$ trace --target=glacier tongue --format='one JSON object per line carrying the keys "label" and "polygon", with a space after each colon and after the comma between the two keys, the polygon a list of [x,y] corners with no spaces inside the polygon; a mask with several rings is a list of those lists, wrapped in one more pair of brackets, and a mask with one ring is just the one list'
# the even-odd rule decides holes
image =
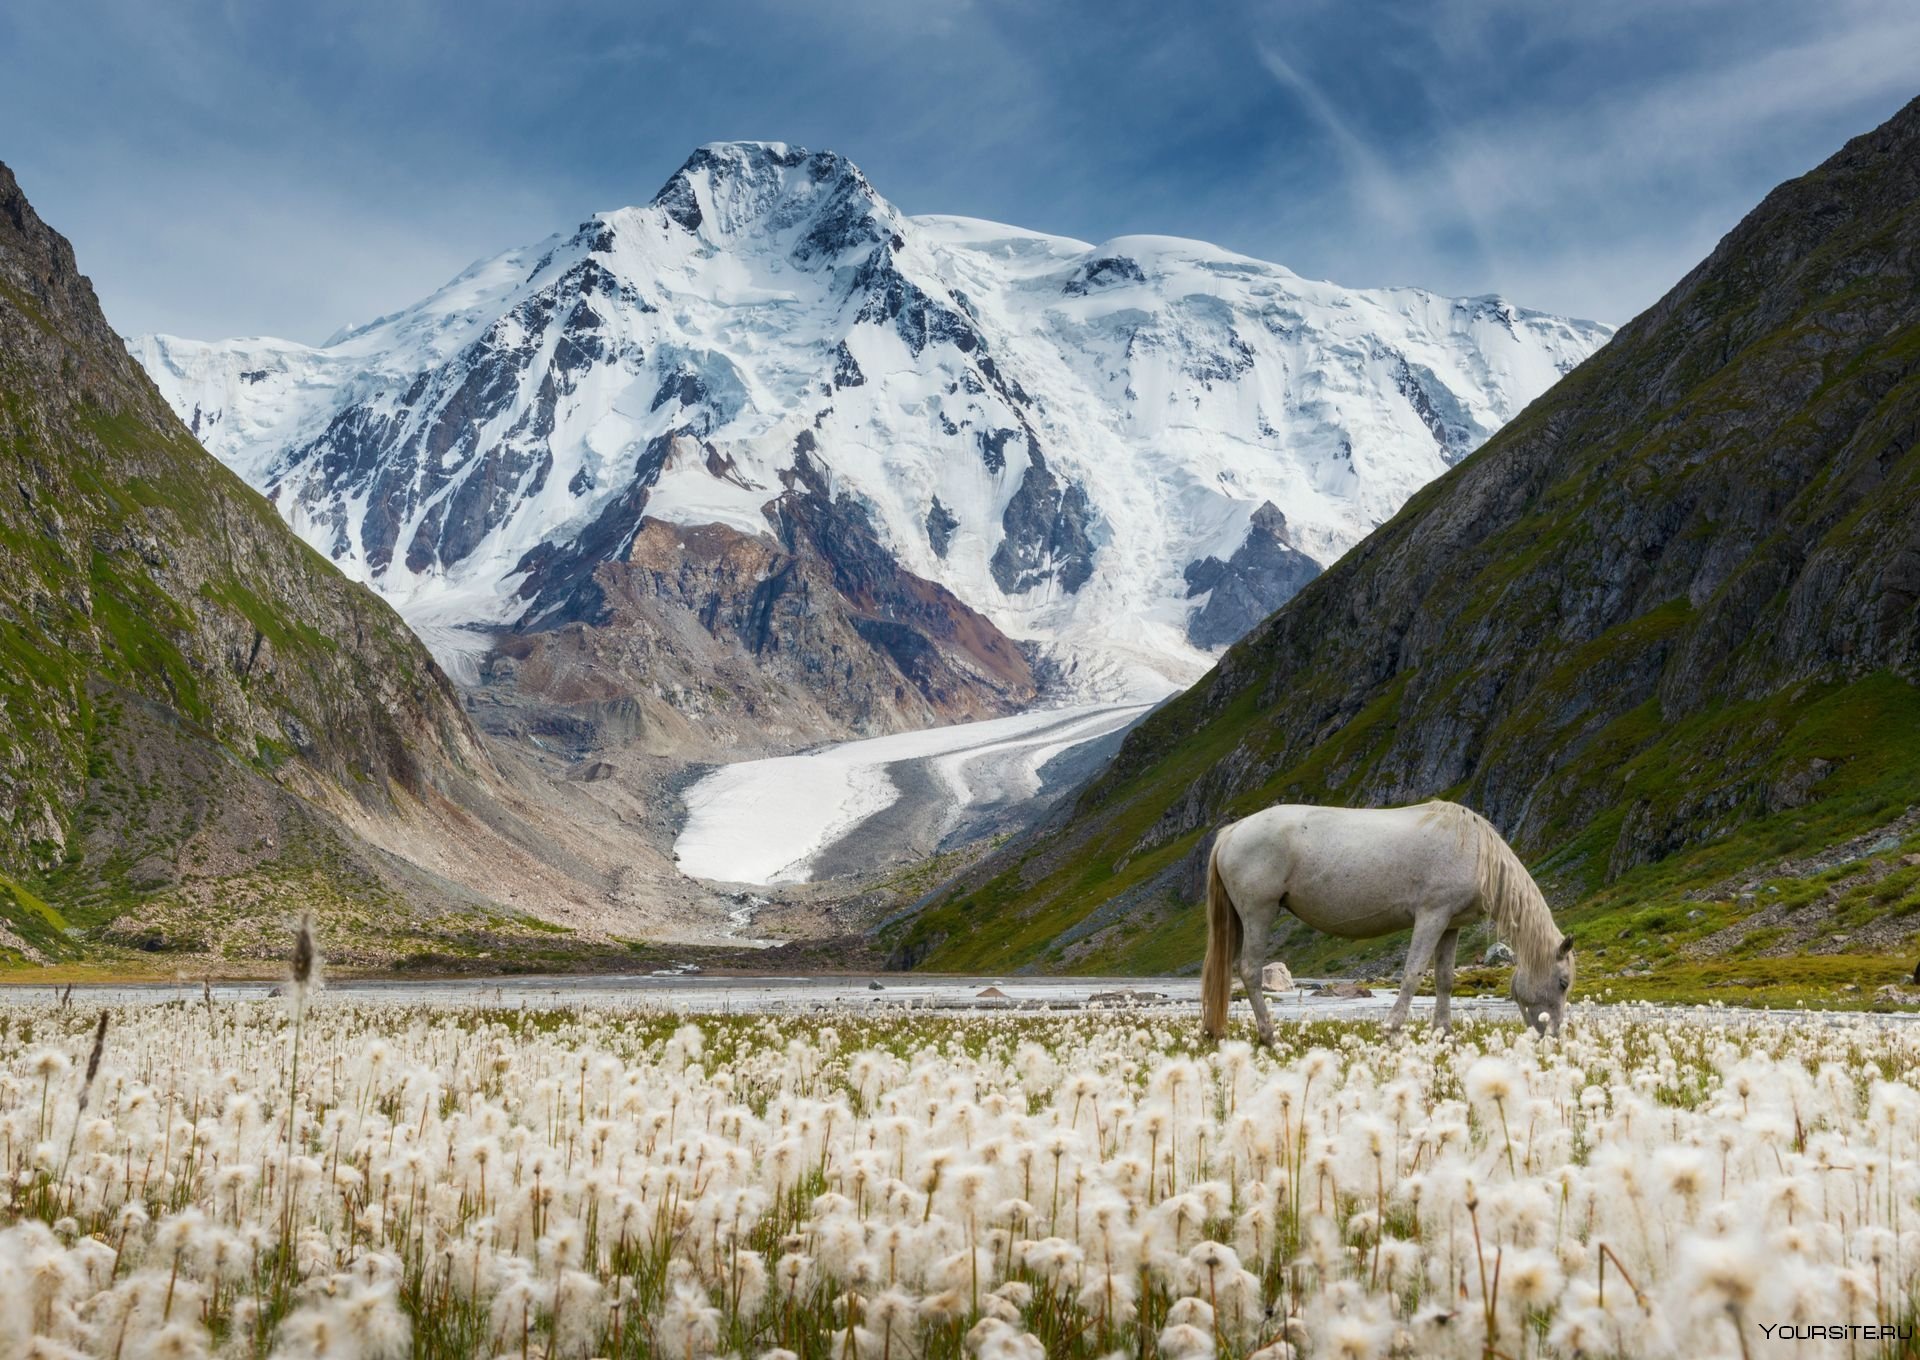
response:
{"label": "glacier tongue", "polygon": [[[620,558],[643,518],[764,535],[802,457],[827,470],[828,494],[856,506],[902,569],[942,585],[1051,664],[1058,689],[1089,699],[1152,698],[1198,675],[1212,655],[1189,639],[1190,620],[1209,600],[1189,587],[1266,532],[1253,518],[1270,501],[1284,525],[1285,550],[1328,564],[1605,341],[1608,327],[1523,310],[1497,298],[1453,299],[1411,288],[1349,290],[1192,240],[1132,235],[1095,245],[965,218],[903,216],[844,158],[773,143],[717,143],[697,151],[649,204],[596,215],[573,231],[474,265],[430,298],[314,347],[263,338],[203,342],[150,334],[129,346],[207,447],[264,492],[307,541],[392,600],[459,675],[472,675],[490,628],[521,624],[554,562]],[[1212,641],[1225,620],[1279,604],[1257,592],[1292,588],[1301,571],[1247,571],[1196,635]]]}

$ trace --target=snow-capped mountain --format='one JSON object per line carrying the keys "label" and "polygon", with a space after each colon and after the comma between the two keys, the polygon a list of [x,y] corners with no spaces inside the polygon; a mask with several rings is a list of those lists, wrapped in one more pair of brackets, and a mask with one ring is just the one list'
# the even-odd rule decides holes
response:
{"label": "snow-capped mountain", "polygon": [[[536,630],[558,619],[596,620],[603,564],[633,557],[644,520],[793,543],[793,497],[831,508],[809,539],[829,559],[853,526],[867,554],[975,637],[974,610],[1085,694],[1159,693],[1196,675],[1208,658],[1604,342],[1609,328],[1519,309],[1498,298],[1451,299],[1412,288],[1352,291],[1194,241],[1137,235],[1094,245],[967,218],[903,216],[843,157],[770,143],[721,143],[699,149],[648,204],[599,214],[573,231],[475,265],[426,300],[311,347],[279,340],[138,337],[131,349],[205,445],[268,495],[306,540],[386,595],[444,656],[473,646],[469,624]],[[834,588],[868,621],[897,610],[836,569]]]}

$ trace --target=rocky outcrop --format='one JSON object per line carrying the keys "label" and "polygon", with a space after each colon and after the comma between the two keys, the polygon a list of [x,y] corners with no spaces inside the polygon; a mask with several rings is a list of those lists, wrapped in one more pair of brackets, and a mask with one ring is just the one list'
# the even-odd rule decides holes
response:
{"label": "rocky outcrop", "polygon": [[1072,923],[1120,885],[1170,906],[1209,825],[1277,800],[1402,803],[1446,791],[1486,812],[1544,872],[1563,900],[1776,815],[1780,835],[1850,835],[1907,805],[1920,760],[1920,289],[1920,101],[1805,176],[1775,189],[1691,274],[1615,339],[1231,649],[1204,681],[1141,724],[1052,835],[1016,846],[953,890],[921,928],[951,935],[962,920],[1001,930],[1003,914]]}
{"label": "rocky outcrop", "polygon": [[1008,503],[1001,520],[1005,533],[990,562],[993,579],[1007,594],[1021,594],[1054,579],[1064,591],[1074,593],[1092,577],[1095,550],[1091,534],[1095,514],[1083,488],[1076,482],[1063,485],[1035,448],[1018,490]]}
{"label": "rocky outcrop", "polygon": [[[726,455],[686,433],[657,437],[641,455],[631,494],[615,504],[565,552],[545,546],[523,560],[523,592],[535,602],[484,670],[490,688],[514,683],[544,702],[604,704],[633,695],[648,714],[649,749],[703,759],[724,749],[777,749],[837,736],[862,735],[1009,713],[1034,700],[1039,689],[1027,658],[994,624],[943,587],[907,571],[881,540],[865,505],[834,486],[811,432],[801,433],[783,489],[760,509],[766,530],[753,534],[725,524],[684,525],[647,517],[647,494],[667,467],[697,465],[716,479],[747,487]],[[930,515],[929,534],[945,522]]]}
{"label": "rocky outcrop", "polygon": [[960,521],[946,505],[935,495],[927,512],[925,523],[929,544],[937,556],[943,559],[947,556],[953,534],[960,526]]}
{"label": "rocky outcrop", "polygon": [[1254,512],[1244,541],[1226,562],[1211,556],[1189,564],[1184,572],[1190,598],[1206,593],[1207,600],[1188,615],[1187,636],[1197,647],[1212,648],[1233,643],[1293,596],[1320,572],[1320,564],[1291,544],[1284,514],[1268,500]]}

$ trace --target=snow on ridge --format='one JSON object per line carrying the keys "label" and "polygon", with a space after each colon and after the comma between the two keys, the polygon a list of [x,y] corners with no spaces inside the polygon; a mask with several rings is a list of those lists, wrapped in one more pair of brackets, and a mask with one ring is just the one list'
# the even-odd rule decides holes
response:
{"label": "snow on ridge", "polygon": [[[1283,512],[1292,545],[1327,564],[1607,339],[1608,328],[1525,310],[1499,298],[1454,299],[1411,288],[1349,290],[1195,240],[1134,234],[1094,244],[966,217],[900,215],[845,158],[777,143],[725,142],[699,148],[648,204],[601,213],[536,245],[477,262],[420,303],[346,330],[319,348],[266,338],[201,342],[154,334],[127,342],[175,409],[213,452],[275,501],[305,539],[388,597],[429,636],[459,639],[461,623],[505,624],[517,616],[520,562],[543,542],[565,547],[648,477],[644,514],[758,532],[804,437],[841,492],[859,499],[904,567],[946,586],[1012,636],[1040,643],[1084,696],[1144,695],[1192,680],[1211,659],[1186,639],[1188,564],[1233,555],[1256,508],[1269,500]],[[721,478],[694,456],[642,471],[650,445],[678,433],[711,448],[733,472]],[[1028,478],[1052,485],[1055,501],[1034,498]]]}

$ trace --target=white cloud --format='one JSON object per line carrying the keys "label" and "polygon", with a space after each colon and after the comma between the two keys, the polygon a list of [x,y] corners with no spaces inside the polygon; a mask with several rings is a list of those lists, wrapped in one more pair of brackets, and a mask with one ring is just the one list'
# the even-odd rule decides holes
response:
{"label": "white cloud", "polygon": [[1424,12],[1428,54],[1397,52],[1414,103],[1433,111],[1421,136],[1391,144],[1369,141],[1305,75],[1263,47],[1262,62],[1325,130],[1345,169],[1352,213],[1308,243],[1323,271],[1349,282],[1415,283],[1456,291],[1499,290],[1526,304],[1621,322],[1649,304],[1691,267],[1775,182],[1807,169],[1920,92],[1920,7],[1883,0],[1838,0],[1798,26],[1745,0],[1708,0],[1683,10],[1696,22],[1727,25],[1727,41],[1666,64],[1644,53],[1646,70],[1588,93],[1535,99],[1523,113],[1460,95],[1462,83],[1499,78],[1491,63],[1524,54],[1583,51],[1604,40],[1643,39],[1633,24],[1683,9],[1636,0],[1597,6],[1540,6],[1518,0],[1455,0]]}

